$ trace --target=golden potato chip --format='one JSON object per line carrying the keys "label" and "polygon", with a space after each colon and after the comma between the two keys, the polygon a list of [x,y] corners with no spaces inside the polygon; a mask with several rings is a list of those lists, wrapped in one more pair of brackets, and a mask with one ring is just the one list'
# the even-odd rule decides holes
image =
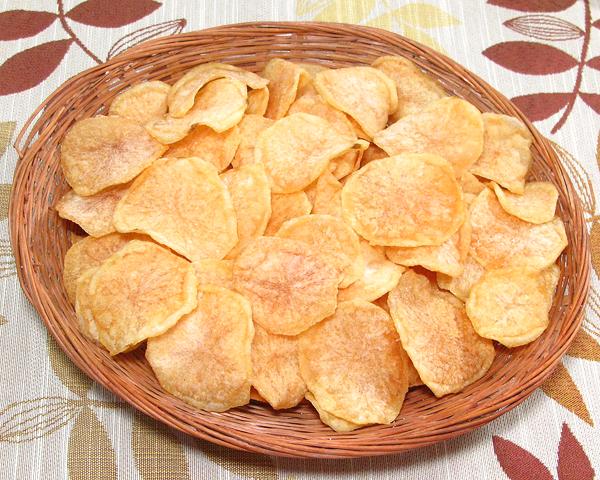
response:
{"label": "golden potato chip", "polygon": [[328,261],[328,257],[302,241],[276,237],[259,237],[251,242],[236,259],[234,265],[234,281],[235,289],[246,297],[252,305],[253,320],[271,333],[282,335],[296,335],[335,312],[339,273]]}
{"label": "golden potato chip", "polygon": [[483,337],[495,340],[508,347],[517,347],[531,342],[540,336],[549,324],[549,312],[553,302],[553,298],[560,275],[560,268],[555,264],[542,271],[526,267],[516,267],[487,271],[473,287],[466,303],[466,310],[475,330]]}
{"label": "golden potato chip", "polygon": [[492,184],[498,200],[503,209],[508,213],[527,222],[538,224],[549,222],[554,218],[558,196],[558,192],[555,186],[549,182],[530,182],[525,184],[524,190],[522,194],[515,194],[508,191],[504,191],[500,186],[495,183]]}
{"label": "golden potato chip", "polygon": [[359,169],[364,149],[361,145],[349,150],[331,159],[328,168],[337,179],[341,179],[349,175]]}
{"label": "golden potato chip", "polygon": [[393,122],[406,115],[417,113],[423,110],[425,106],[433,101],[446,97],[447,95],[443,89],[437,81],[421,70],[411,61],[406,58],[395,56],[385,56],[377,58],[373,63],[372,66],[380,70],[390,78],[395,83],[398,97],[398,108],[389,114]]}
{"label": "golden potato chip", "polygon": [[468,194],[477,195],[486,188],[486,185],[479,180],[476,176],[469,172],[464,172],[462,176],[460,181],[463,193]]}
{"label": "golden potato chip", "polygon": [[460,275],[453,277],[440,273],[437,274],[437,282],[439,287],[452,293],[463,302],[466,301],[473,286],[481,277],[485,273],[485,269],[470,255],[467,255],[463,263],[463,269]]}
{"label": "golden potato chip", "polygon": [[141,232],[149,235],[158,242],[169,247],[192,261],[207,258],[222,259],[236,244],[238,239],[236,215],[230,195],[225,185],[219,178],[215,166],[198,158],[192,157],[181,159],[162,159],[156,162],[134,181],[123,199],[119,202],[113,219],[116,229],[121,232]]}
{"label": "golden potato chip", "polygon": [[168,97],[169,115],[176,118],[181,118],[190,112],[198,101],[198,93],[208,84],[218,79],[231,79],[243,84],[245,91],[247,86],[253,89],[259,89],[264,88],[269,81],[253,73],[231,65],[215,63],[207,63],[198,66],[190,70],[180,79],[174,84],[169,93]]}
{"label": "golden potato chip", "polygon": [[178,118],[168,115],[163,118],[147,123],[145,128],[152,136],[164,144],[171,144],[177,142],[185,137],[195,125],[204,125],[209,127],[217,133],[225,132],[239,123],[244,114],[247,104],[247,90],[244,84],[234,79],[222,78],[210,82],[201,89],[192,108],[185,116]]}
{"label": "golden potato chip", "polygon": [[353,174],[345,184],[342,191],[342,207],[344,218],[357,233],[374,245],[401,246],[439,245],[455,233],[463,222],[465,217],[461,190],[450,164],[441,158],[434,155],[422,154],[404,154],[371,162]]}
{"label": "golden potato chip", "polygon": [[91,311],[91,303],[94,298],[87,294],[90,282],[98,267],[93,267],[84,271],[77,280],[76,285],[76,289],[75,310],[79,329],[85,337],[95,342],[99,342],[99,339],[97,327]]}
{"label": "golden potato chip", "polygon": [[307,215],[311,212],[312,206],[305,192],[302,191],[289,194],[281,194],[273,193],[271,196],[271,216],[269,221],[265,230],[265,235],[275,235],[283,223],[291,219],[305,215]]}
{"label": "golden potato chip", "polygon": [[162,387],[168,392],[195,407],[209,411],[220,412],[249,403],[250,397],[252,367],[251,356],[251,345],[254,334],[250,304],[240,295],[223,287],[200,287],[197,296],[197,307],[190,313],[182,317],[180,321],[166,333],[147,341],[146,357]]}
{"label": "golden potato chip", "polygon": [[87,237],[73,244],[66,253],[64,258],[63,281],[68,298],[74,305],[76,297],[76,283],[79,278],[86,270],[98,267],[113,254],[127,244],[130,240],[144,237],[133,234],[126,234],[112,233],[98,238],[92,237]]}
{"label": "golden potato chip", "polygon": [[365,150],[361,159],[361,165],[364,166],[372,161],[388,157],[387,153],[382,149],[376,145],[371,142],[366,150]]}
{"label": "golden potato chip", "polygon": [[301,190],[314,181],[327,167],[331,159],[351,148],[354,143],[354,139],[340,135],[333,129],[327,121],[317,116],[303,113],[297,113],[281,119],[271,126],[260,133],[255,148],[255,159],[264,165],[274,193],[293,193]]}
{"label": "golden potato chip", "polygon": [[256,90],[252,90],[248,92],[248,105],[245,112],[246,115],[253,114],[263,116],[266,112],[268,104],[269,98],[269,92],[268,87],[264,87]]}
{"label": "golden potato chip", "polygon": [[83,234],[80,235],[77,231],[69,230],[68,233],[68,237],[71,245],[72,245],[85,238],[87,238],[87,235]]}
{"label": "golden potato chip", "polygon": [[422,381],[437,397],[458,392],[482,377],[489,370],[495,355],[494,347],[491,341],[478,336],[465,312],[464,305],[450,293],[441,291],[424,276],[409,270],[402,275],[396,288],[387,295],[391,314],[401,339],[402,344],[412,361]]}
{"label": "golden potato chip", "polygon": [[230,194],[237,219],[238,244],[228,253],[228,257],[234,258],[250,239],[263,235],[271,215],[271,196],[269,182],[263,166],[259,164],[254,164],[232,169],[222,174],[221,179],[225,184]]}
{"label": "golden potato chip", "polygon": [[300,375],[298,360],[298,338],[287,336],[271,334],[256,323],[255,328],[255,334],[252,345],[252,385],[267,402],[275,409],[282,409],[294,407],[303,400],[306,390],[306,386]]}
{"label": "golden potato chip", "polygon": [[361,127],[351,116],[347,115],[346,115],[353,128],[355,135],[360,139],[362,139],[366,141],[371,142],[372,138],[372,135],[368,135]]}
{"label": "golden potato chip", "polygon": [[417,113],[405,116],[384,130],[376,134],[372,141],[390,155],[395,155],[403,153],[428,153],[438,155],[449,161],[452,165],[458,178],[474,164],[483,151],[483,125],[482,116],[478,109],[465,100],[455,97],[448,97],[431,103]]}
{"label": "golden potato chip", "polygon": [[474,174],[492,180],[514,193],[522,194],[525,186],[525,179],[532,159],[530,149],[532,141],[532,136],[528,129],[516,118],[504,115],[489,113],[484,113],[482,117],[484,126],[484,138],[483,151],[477,161],[469,170]]}
{"label": "golden potato chip", "polygon": [[364,426],[347,421],[328,412],[323,409],[318,403],[315,398],[310,392],[306,392],[305,398],[310,402],[317,411],[322,422],[330,427],[337,432],[348,432]]}
{"label": "golden potato chip", "polygon": [[71,190],[64,195],[56,205],[56,209],[60,217],[77,223],[85,232],[94,237],[99,237],[116,231],[113,222],[113,215],[117,204],[125,194],[129,186],[129,184],[117,186],[103,191],[90,196],[83,197]]}
{"label": "golden potato chip", "polygon": [[112,186],[129,182],[161,155],[167,149],[155,140],[139,125],[130,120],[115,116],[98,116],[77,121],[66,134],[61,145],[60,152],[61,165],[66,179],[77,195],[86,196],[92,195]]}
{"label": "golden potato chip", "polygon": [[265,66],[261,74],[265,78],[269,80],[268,86],[269,94],[268,105],[265,116],[274,120],[278,120],[285,116],[295,99],[303,76],[308,80],[309,76],[301,67],[294,63],[278,58],[273,58]]}
{"label": "golden potato chip", "polygon": [[132,349],[148,338],[162,334],[174,325],[181,317],[196,308],[196,280],[192,264],[152,242],[132,240],[100,265],[91,279],[88,288],[84,293],[93,298],[79,301],[87,302],[96,325],[100,342],[112,356]]}
{"label": "golden potato chip", "polygon": [[371,67],[360,66],[328,70],[317,73],[314,82],[315,87],[323,99],[338,110],[346,113],[355,120],[368,137],[372,137],[386,126],[389,113],[397,110],[398,100],[395,85],[392,80],[380,71]]}
{"label": "golden potato chip", "polygon": [[328,261],[338,272],[340,288],[345,288],[362,277],[365,267],[365,262],[360,249],[359,238],[350,227],[339,218],[328,215],[315,215],[311,214],[289,220],[284,223],[277,233],[277,237],[293,239],[305,242],[322,254],[328,257]]}
{"label": "golden potato chip", "polygon": [[330,68],[320,64],[311,63],[303,62],[293,62],[298,66],[302,68],[308,75],[308,76],[313,79],[316,74],[322,71],[329,70]]}
{"label": "golden potato chip", "polygon": [[117,115],[124,118],[127,118],[139,124],[143,125],[154,119],[160,118],[167,113],[167,97],[171,87],[167,83],[160,81],[147,81],[135,85],[116,96],[113,100],[109,108],[109,115]]}
{"label": "golden potato chip", "polygon": [[341,197],[342,185],[332,173],[326,170],[314,183],[314,192],[311,188],[311,194],[314,194],[312,201],[313,204],[312,213],[317,214],[324,214],[342,218]]}
{"label": "golden potato chip", "polygon": [[190,133],[183,139],[175,143],[170,145],[165,157],[185,158],[192,157],[198,157],[203,159],[214,165],[220,173],[229,166],[232,161],[240,143],[241,138],[238,126],[234,126],[226,131],[219,133],[204,125],[198,125],[192,129]]}
{"label": "golden potato chip", "polygon": [[299,338],[299,356],[300,372],[310,392],[323,410],[342,419],[359,425],[391,423],[398,415],[408,388],[407,367],[398,336],[390,316],[382,309],[368,302],[358,300],[339,304],[334,315],[304,332]]}
{"label": "golden potato chip", "polygon": [[195,273],[198,285],[211,285],[231,289],[233,289],[233,260],[202,259],[192,263]]}
{"label": "golden potato chip", "polygon": [[568,243],[563,222],[558,216],[549,222],[537,225],[522,220],[504,211],[493,192],[486,187],[473,202],[470,208],[470,217],[472,232],[471,255],[487,269],[515,266],[529,267],[542,269],[554,263]]}
{"label": "golden potato chip", "polygon": [[409,388],[424,385],[424,384],[420,377],[418,372],[414,366],[414,365],[406,353],[407,364],[407,368],[408,386]]}
{"label": "golden potato chip", "polygon": [[364,239],[360,241],[361,252],[365,262],[365,266],[363,274],[361,278],[352,284],[345,288],[340,288],[338,295],[338,302],[360,299],[365,301],[372,302],[384,295],[395,287],[399,280],[405,268],[399,265],[394,264],[386,258],[383,247],[375,247],[368,244]]}
{"label": "golden potato chip", "polygon": [[261,403],[268,403],[258,392],[254,387],[252,387],[250,393],[250,399]]}
{"label": "golden potato chip", "polygon": [[232,162],[232,166],[235,168],[246,165],[256,163],[254,153],[256,142],[260,133],[267,128],[273,125],[274,121],[264,117],[256,115],[250,115],[246,114],[242,119],[238,126],[240,135],[240,140],[239,145]]}

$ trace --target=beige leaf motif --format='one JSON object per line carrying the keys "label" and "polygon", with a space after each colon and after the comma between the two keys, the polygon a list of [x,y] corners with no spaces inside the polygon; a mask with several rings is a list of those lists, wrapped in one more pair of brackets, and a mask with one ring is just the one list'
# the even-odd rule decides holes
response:
{"label": "beige leaf motif", "polygon": [[190,480],[190,475],[184,447],[170,429],[136,411],[134,415],[132,430],[132,448],[136,466],[142,480],[163,480],[167,471],[169,480]]}
{"label": "beige leaf motif", "polygon": [[0,314],[0,326],[1,326],[7,323],[7,321],[4,315]]}
{"label": "beige leaf motif", "polygon": [[70,432],[68,444],[67,461],[69,480],[77,480],[91,478],[95,480],[117,480],[117,473],[116,456],[107,433],[105,429],[93,410],[86,406],[82,410]]}
{"label": "beige leaf motif", "polygon": [[598,219],[594,219],[590,233],[590,245],[592,260],[592,264],[595,271],[598,276],[600,276],[600,222]]}
{"label": "beige leaf motif", "polygon": [[404,34],[408,37],[416,41],[428,46],[437,51],[444,53],[445,51],[441,45],[430,35],[422,30],[414,27],[407,24],[402,24],[402,30]]}
{"label": "beige leaf motif", "polygon": [[0,220],[4,220],[8,217],[8,213],[9,201],[12,185],[10,184],[0,184]]}
{"label": "beige leaf motif", "polygon": [[577,334],[567,353],[569,356],[593,361],[600,362],[600,344],[588,333],[582,328]]}
{"label": "beige leaf motif", "polygon": [[12,121],[8,121],[6,122],[0,122],[0,157],[2,157],[5,152],[10,141],[16,125],[16,122]]}
{"label": "beige leaf motif", "polygon": [[550,376],[541,387],[542,391],[548,396],[567,409],[576,415],[582,420],[592,426],[594,425],[593,421],[581,394],[565,366],[561,362]]}
{"label": "beige leaf motif", "polygon": [[47,337],[47,349],[51,367],[55,374],[65,386],[72,392],[81,398],[85,398],[89,390],[93,384],[92,380],[76,367],[60,348],[52,336],[48,332]]}
{"label": "beige leaf motif", "polygon": [[442,10],[436,6],[424,3],[410,3],[400,7],[393,12],[398,21],[420,28],[433,29],[441,27],[457,25],[461,23],[458,19]]}
{"label": "beige leaf motif", "polygon": [[279,478],[276,467],[273,461],[269,456],[237,451],[225,448],[215,444],[199,441],[199,446],[210,460],[233,474],[245,479],[258,480],[278,480]]}
{"label": "beige leaf motif", "polygon": [[11,246],[9,240],[5,239],[0,239],[0,278],[5,278],[10,277],[16,275],[16,267],[15,260],[13,255]]}
{"label": "beige leaf motif", "polygon": [[314,20],[319,21],[331,21],[347,23],[359,23],[368,17],[376,4],[376,0],[331,0],[327,6],[317,14]]}
{"label": "beige leaf motif", "polygon": [[299,16],[313,14],[321,10],[327,6],[330,0],[298,0],[296,4],[296,14]]}

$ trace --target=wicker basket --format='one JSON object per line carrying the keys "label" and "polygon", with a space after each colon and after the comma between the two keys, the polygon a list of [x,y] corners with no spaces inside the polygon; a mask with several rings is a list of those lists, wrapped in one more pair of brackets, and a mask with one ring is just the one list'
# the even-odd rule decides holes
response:
{"label": "wicker basket", "polygon": [[[154,40],[132,48],[108,62],[77,75],[61,86],[36,110],[19,135],[15,145],[20,157],[16,170],[10,205],[10,232],[22,288],[63,350],[85,373],[141,411],[185,433],[232,448],[283,456],[337,458],[388,454],[417,448],[460,435],[488,422],[519,404],[549,375],[569,345],[582,322],[583,309],[589,285],[590,258],[587,233],[578,197],[554,150],[511,102],[476,76],[439,53],[393,33],[372,28],[328,23],[253,23],[221,27]],[[69,304],[61,279],[63,257],[69,245],[70,224],[60,219],[51,207],[67,188],[59,163],[58,146],[66,131],[79,119],[105,112],[110,99],[133,83],[153,78],[173,82],[188,68],[209,61],[228,62],[257,72],[272,56],[335,67],[368,64],[381,55],[404,55],[435,76],[448,91],[468,100],[483,111],[501,112],[521,118],[532,132],[534,161],[531,178],[553,181],[560,193],[558,213],[566,224],[569,246],[559,259],[562,272],[547,331],[532,344],[511,350],[498,348],[498,355],[487,375],[461,393],[436,399],[424,386],[410,391],[399,417],[392,425],[367,427],[350,433],[335,433],[320,422],[312,407],[304,403],[293,409],[278,412],[256,403],[219,414],[196,410],[161,390],[141,350],[111,358],[104,350],[86,340],[78,331],[73,307]]]}

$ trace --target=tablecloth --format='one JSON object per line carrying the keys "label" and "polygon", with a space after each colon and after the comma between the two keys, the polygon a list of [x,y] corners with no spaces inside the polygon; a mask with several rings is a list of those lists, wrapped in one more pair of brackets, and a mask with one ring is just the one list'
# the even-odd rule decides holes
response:
{"label": "tablecloth", "polygon": [[[448,479],[592,479],[600,467],[600,215],[595,211],[600,191],[600,4],[599,0],[420,0],[247,0],[243,1],[107,0],[0,0],[0,479],[198,479],[282,479],[337,478],[394,479],[405,478]],[[591,234],[594,265],[592,290],[583,327],[570,350],[549,380],[520,406],[473,433],[427,448],[394,456],[333,461],[281,459],[232,451],[183,436],[141,415],[83,375],[57,347],[19,287],[8,235],[7,207],[17,155],[12,146],[15,133],[41,101],[68,78],[147,38],[230,23],[261,20],[325,20],[371,25],[401,33],[440,50],[485,79],[516,102],[556,146],[581,196]]]}

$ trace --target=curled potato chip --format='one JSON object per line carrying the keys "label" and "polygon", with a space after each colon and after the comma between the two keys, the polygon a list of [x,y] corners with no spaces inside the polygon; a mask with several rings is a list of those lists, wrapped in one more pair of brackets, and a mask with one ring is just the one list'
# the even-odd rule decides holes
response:
{"label": "curled potato chip", "polygon": [[299,356],[300,372],[310,392],[323,410],[342,419],[359,425],[391,423],[398,415],[408,387],[405,357],[391,318],[384,310],[368,302],[357,300],[339,304],[335,314],[304,332],[299,339]]}
{"label": "curled potato chip", "polygon": [[265,230],[265,235],[275,235],[283,223],[291,219],[311,213],[312,205],[304,191],[288,194],[281,194],[273,193],[271,196],[271,216]]}
{"label": "curled potato chip", "polygon": [[197,296],[197,307],[185,316],[172,328],[162,335],[149,339],[147,343],[146,357],[160,384],[167,392],[200,409],[217,412],[247,404],[250,400],[252,366],[251,357],[251,345],[254,334],[251,309],[247,300],[235,292],[220,287],[206,286],[199,288]]}
{"label": "curled potato chip", "polygon": [[98,267],[92,267],[84,271],[79,277],[76,283],[76,289],[75,310],[79,328],[86,338],[99,343],[99,339],[97,327],[91,311],[91,303],[94,298],[87,294],[90,282]]}
{"label": "curled potato chip", "polygon": [[257,139],[260,133],[267,128],[273,125],[274,121],[264,117],[256,115],[250,115],[246,114],[242,119],[238,126],[240,135],[240,140],[238,148],[232,161],[232,166],[235,168],[246,165],[256,163],[254,152]]}
{"label": "curled potato chip", "polygon": [[194,261],[204,258],[222,259],[237,243],[237,225],[235,212],[230,195],[225,185],[219,178],[215,166],[198,158],[192,157],[181,159],[162,159],[156,162],[134,181],[125,196],[118,205],[113,219],[116,229],[121,232],[141,232],[149,235],[158,242],[165,245],[189,259]]}
{"label": "curled potato chip", "polygon": [[259,237],[249,243],[236,259],[234,265],[234,281],[235,289],[246,297],[252,305],[253,320],[271,333],[282,335],[296,335],[335,312],[339,272],[328,261],[328,256],[316,250],[305,242],[280,237]]}
{"label": "curled potato chip", "polygon": [[193,265],[197,281],[199,286],[207,285],[211,285],[229,289],[233,289],[233,260],[200,259],[192,263]]}
{"label": "curled potato chip", "polygon": [[398,102],[398,108],[390,113],[391,120],[394,122],[403,116],[421,112],[425,106],[433,101],[446,97],[447,95],[443,89],[437,81],[421,70],[411,61],[406,58],[395,56],[385,56],[377,58],[373,63],[372,66],[380,70],[390,78],[395,84],[397,92]]}
{"label": "curled potato chip", "polygon": [[229,170],[221,175],[221,179],[225,184],[230,194],[237,219],[238,244],[227,254],[231,258],[235,257],[250,239],[263,235],[271,215],[271,196],[269,182],[262,164],[252,164]]}
{"label": "curled potato chip", "polygon": [[328,70],[317,73],[314,82],[315,87],[323,99],[337,109],[347,114],[354,119],[369,138],[373,137],[376,133],[385,128],[389,113],[397,110],[398,100],[395,85],[391,79],[375,68],[362,66]]}
{"label": "curled potato chip", "polygon": [[463,263],[463,269],[460,275],[453,277],[440,273],[437,274],[437,282],[439,287],[452,293],[463,302],[466,301],[473,286],[481,277],[485,273],[485,269],[470,255],[467,255]]}
{"label": "curled potato chip", "polygon": [[493,183],[494,191],[499,202],[503,209],[508,213],[527,222],[538,224],[549,222],[554,218],[558,196],[558,192],[555,186],[549,182],[531,182],[525,184],[523,194],[520,195],[505,191],[497,184]]}
{"label": "curled potato chip", "polygon": [[371,142],[368,147],[364,152],[361,159],[361,165],[364,166],[372,161],[388,157],[387,153],[382,149],[376,145]]}
{"label": "curled potato chip", "polygon": [[450,164],[441,158],[434,155],[422,154],[404,154],[371,162],[353,174],[345,184],[342,193],[342,207],[344,218],[357,233],[374,245],[401,246],[439,245],[452,236],[464,221],[464,209],[461,190]]}
{"label": "curled potato chip", "polygon": [[232,79],[243,84],[245,90],[247,86],[253,89],[260,89],[265,87],[269,81],[249,71],[227,64],[211,63],[207,63],[198,66],[190,70],[180,79],[174,84],[169,93],[168,97],[169,115],[176,118],[184,117],[194,106],[198,99],[198,94],[204,86],[217,79]]}
{"label": "curled potato chip", "polygon": [[125,194],[129,186],[128,184],[117,186],[87,197],[82,197],[71,190],[64,195],[56,205],[56,209],[60,217],[77,223],[85,232],[94,237],[99,237],[114,232],[115,228],[113,224],[113,215],[117,204]]}
{"label": "curled potato chip", "polygon": [[248,105],[245,112],[246,115],[253,114],[259,115],[261,116],[265,114],[267,109],[269,98],[269,92],[268,87],[264,87],[256,90],[252,90],[248,92]]}
{"label": "curled potato chip", "polygon": [[384,130],[376,134],[372,141],[390,155],[395,155],[403,153],[428,153],[441,156],[452,164],[457,177],[459,177],[474,164],[482,152],[484,138],[482,116],[478,109],[465,100],[455,97],[448,97],[431,103],[418,112],[404,117]]}
{"label": "curled potato chip", "polygon": [[85,293],[93,298],[84,301],[90,305],[90,310],[97,327],[99,342],[113,355],[130,350],[148,338],[162,334],[174,325],[181,317],[195,308],[197,287],[193,268],[190,263],[152,242],[132,240],[101,264],[94,274]]}
{"label": "curled potato chip", "polygon": [[487,269],[492,269],[513,266],[528,266],[534,268],[542,269],[554,263],[568,243],[563,222],[558,216],[549,222],[537,225],[522,220],[504,211],[493,192],[486,187],[473,202],[470,208],[470,218],[472,230],[471,255]]}
{"label": "curled potato chip", "polygon": [[324,214],[342,218],[341,197],[342,185],[332,173],[326,170],[317,180],[314,184],[314,195],[312,201],[313,204],[312,213],[317,214]]}
{"label": "curled potato chip", "polygon": [[233,159],[241,140],[239,129],[235,126],[221,133],[216,132],[209,127],[202,125],[198,125],[183,139],[171,145],[165,156],[179,158],[198,157],[213,164],[220,173],[227,168]]}
{"label": "curled potato chip", "polygon": [[327,425],[337,432],[347,432],[352,431],[363,426],[365,426],[353,423],[336,416],[324,410],[318,403],[315,398],[310,392],[306,392],[306,398],[313,406],[316,409],[320,419],[323,423]]}
{"label": "curled potato chip", "polygon": [[285,116],[297,95],[299,87],[303,81],[307,81],[310,77],[299,65],[279,58],[273,58],[265,66],[261,74],[265,78],[269,80],[268,86],[269,94],[268,104],[265,116],[274,120],[278,120]]}
{"label": "curled potato chip", "polygon": [[337,179],[341,179],[349,175],[360,168],[361,160],[364,150],[362,145],[357,148],[353,148],[331,159],[329,165],[329,169]]}
{"label": "curled potato chip", "polygon": [[462,176],[460,181],[463,193],[468,194],[477,195],[486,188],[485,184],[480,181],[476,176],[469,172],[464,172]]}
{"label": "curled potato chip", "polygon": [[549,324],[549,312],[553,302],[553,298],[560,275],[560,268],[555,264],[542,271],[526,267],[516,267],[487,271],[473,287],[466,303],[466,311],[477,333],[483,337],[495,340],[508,347],[517,347],[531,342],[540,336]]}
{"label": "curled potato chip", "polygon": [[437,397],[458,392],[482,377],[488,370],[496,354],[492,342],[477,335],[465,311],[464,305],[450,293],[441,291],[424,276],[409,270],[402,275],[396,288],[387,295],[391,314],[401,339],[402,345],[411,359],[422,381]]}
{"label": "curled potato chip", "polygon": [[338,295],[338,303],[345,301],[360,299],[365,301],[372,302],[384,295],[395,287],[399,280],[402,273],[405,269],[401,266],[391,262],[386,258],[383,247],[375,247],[368,244],[369,243],[361,239],[360,244],[361,252],[365,263],[365,267],[361,278],[345,288],[340,288]]}
{"label": "curled potato chip", "polygon": [[289,220],[284,223],[277,233],[277,237],[294,239],[305,242],[315,249],[328,257],[328,261],[338,272],[340,288],[345,288],[362,277],[365,266],[361,251],[358,237],[350,227],[339,218],[328,215],[315,215],[311,214]]}
{"label": "curled potato chip", "polygon": [[532,141],[532,136],[528,129],[516,118],[504,115],[489,113],[482,114],[484,129],[484,139],[483,150],[478,160],[469,170],[474,174],[494,181],[503,187],[517,194],[522,194],[525,186],[525,179],[532,159],[530,149]]}
{"label": "curled potato chip", "polygon": [[282,409],[294,407],[303,400],[306,390],[306,386],[300,375],[298,360],[298,338],[294,337],[272,334],[257,324],[255,328],[255,334],[252,345],[252,385],[267,402],[275,409]]}
{"label": "curled potato chip", "polygon": [[160,81],[148,81],[137,84],[121,93],[114,98],[109,108],[109,115],[117,115],[124,118],[127,118],[139,124],[143,125],[154,119],[160,118],[167,113],[167,97],[171,87],[167,83]]}
{"label": "curled potato chip", "polygon": [[155,140],[139,125],[130,120],[116,116],[98,116],[77,121],[66,134],[61,145],[60,154],[61,165],[66,179],[77,195],[86,196],[95,194],[109,187],[129,182],[161,155],[167,149]]}
{"label": "curled potato chip", "polygon": [[255,148],[255,160],[263,164],[270,179],[272,189],[274,193],[293,193],[301,190],[314,181],[327,167],[331,159],[351,148],[354,142],[352,138],[340,135],[330,125],[327,121],[317,116],[303,113],[297,113],[281,119],[271,126],[260,133]]}

